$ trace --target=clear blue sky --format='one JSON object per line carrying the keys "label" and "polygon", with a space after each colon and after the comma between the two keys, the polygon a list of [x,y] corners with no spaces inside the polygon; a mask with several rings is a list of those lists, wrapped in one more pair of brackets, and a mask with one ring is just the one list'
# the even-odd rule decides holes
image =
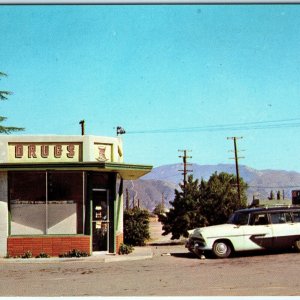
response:
{"label": "clear blue sky", "polygon": [[238,141],[239,155],[244,157],[239,163],[258,169],[282,169],[300,171],[300,5],[191,5],[109,6],[105,5],[93,6],[10,6],[0,5],[0,70],[10,75],[0,81],[0,88],[14,91],[8,102],[1,102],[1,115],[8,117],[5,125],[26,127],[24,134],[80,134],[80,119],[86,120],[86,134],[116,136],[114,127],[121,125],[127,132],[123,137],[125,161],[129,163],[151,164],[155,166],[180,162],[178,149],[191,149],[192,163],[205,164],[232,163],[233,141],[225,138],[232,136],[244,136]]}

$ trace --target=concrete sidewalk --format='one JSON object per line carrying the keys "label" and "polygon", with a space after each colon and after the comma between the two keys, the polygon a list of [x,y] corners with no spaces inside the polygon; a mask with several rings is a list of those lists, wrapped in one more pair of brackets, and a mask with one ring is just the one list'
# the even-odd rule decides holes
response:
{"label": "concrete sidewalk", "polygon": [[153,252],[151,248],[152,247],[143,246],[145,247],[134,247],[134,249],[132,253],[125,255],[116,255],[106,254],[104,260],[104,262],[110,262],[125,261],[140,260],[147,259],[151,259],[153,256]]}
{"label": "concrete sidewalk", "polygon": [[124,261],[130,261],[137,260],[150,259],[154,256],[151,247],[146,246],[144,247],[134,247],[133,252],[127,255],[122,255],[103,253],[98,254],[86,257],[82,257],[76,258],[77,257],[63,258],[56,257],[44,258],[0,258],[0,264],[5,263],[46,263],[69,262],[96,262],[94,263],[100,262],[104,263]]}

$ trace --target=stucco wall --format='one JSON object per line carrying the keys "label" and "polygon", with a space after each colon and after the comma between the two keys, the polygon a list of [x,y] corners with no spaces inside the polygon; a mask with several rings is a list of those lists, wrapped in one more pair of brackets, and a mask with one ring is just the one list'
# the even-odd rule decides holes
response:
{"label": "stucco wall", "polygon": [[0,172],[0,257],[2,257],[6,256],[7,252],[7,246],[8,226],[8,205],[7,196],[8,198],[7,191],[7,172]]}

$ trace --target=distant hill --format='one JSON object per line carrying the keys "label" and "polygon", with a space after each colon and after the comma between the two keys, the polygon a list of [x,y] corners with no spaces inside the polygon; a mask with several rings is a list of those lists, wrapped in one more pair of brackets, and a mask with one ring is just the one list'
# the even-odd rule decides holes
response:
{"label": "distant hill", "polygon": [[[172,164],[158,167],[153,169],[152,172],[135,181],[125,181],[124,188],[124,196],[126,187],[129,193],[131,202],[135,195],[136,202],[140,199],[140,206],[152,211],[157,204],[162,202],[162,196],[167,207],[169,206],[169,201],[174,200],[174,190],[179,188],[178,182],[182,182],[182,174],[178,170],[182,170],[182,164]],[[240,164],[239,169],[239,175],[248,183],[249,187],[247,191],[248,202],[252,201],[254,195],[261,199],[265,199],[270,195],[270,191],[273,190],[276,198],[276,193],[279,189],[282,195],[284,193],[285,198],[291,198],[291,189],[300,189],[300,173],[281,170],[257,170]],[[207,180],[215,172],[219,173],[224,172],[235,174],[235,164],[204,165],[192,164],[191,168],[194,178],[203,179]]]}
{"label": "distant hill", "polygon": [[140,206],[148,209],[152,212],[157,204],[162,203],[162,197],[164,197],[164,202],[167,208],[169,206],[169,202],[174,200],[174,193],[175,189],[179,189],[179,185],[169,181],[161,180],[150,179],[148,180],[141,179],[133,181],[125,181],[124,186],[124,204],[126,200],[126,189],[128,189],[129,197],[131,206],[134,198],[136,206],[139,199],[140,202]]}

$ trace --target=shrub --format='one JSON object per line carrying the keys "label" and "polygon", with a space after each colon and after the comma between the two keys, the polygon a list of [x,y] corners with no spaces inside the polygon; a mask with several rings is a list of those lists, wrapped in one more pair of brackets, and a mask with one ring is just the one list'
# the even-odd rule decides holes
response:
{"label": "shrub", "polygon": [[28,250],[29,251],[27,251],[20,257],[25,259],[28,258],[32,258],[32,252]]}
{"label": "shrub", "polygon": [[126,210],[124,212],[124,243],[129,245],[136,246],[144,246],[146,240],[150,239],[149,224],[149,211],[136,207],[135,208]]}
{"label": "shrub", "polygon": [[41,252],[40,254],[35,257],[38,258],[50,258],[50,255],[46,254],[48,253]]}
{"label": "shrub", "polygon": [[85,252],[81,251],[77,249],[73,249],[66,253],[60,254],[59,257],[85,257],[89,256],[89,254]]}
{"label": "shrub", "polygon": [[134,250],[133,246],[122,243],[120,246],[119,251],[119,253],[120,255],[129,254]]}

